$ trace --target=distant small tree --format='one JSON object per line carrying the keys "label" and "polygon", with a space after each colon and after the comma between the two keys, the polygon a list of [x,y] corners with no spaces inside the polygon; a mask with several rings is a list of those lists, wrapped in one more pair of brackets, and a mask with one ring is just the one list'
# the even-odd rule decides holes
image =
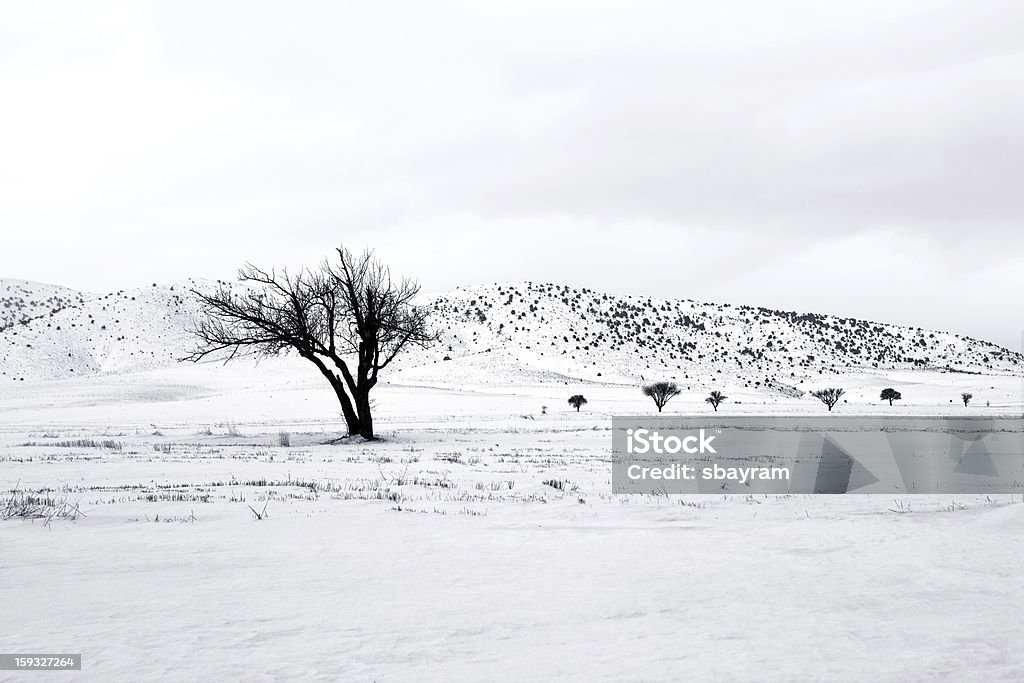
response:
{"label": "distant small tree", "polygon": [[902,397],[900,392],[895,390],[891,388],[887,388],[882,391],[880,396],[881,400],[887,400],[892,407],[894,401],[901,400]]}
{"label": "distant small tree", "polygon": [[567,400],[569,404],[576,408],[577,412],[579,412],[581,407],[588,403],[587,399],[582,395],[577,394],[572,396]]}
{"label": "distant small tree", "polygon": [[719,391],[716,390],[711,392],[709,396],[705,398],[705,402],[711,405],[717,413],[718,406],[728,398]]}
{"label": "distant small tree", "polygon": [[652,398],[660,413],[669,400],[682,393],[675,382],[659,381],[644,386],[642,389],[644,395]]}
{"label": "distant small tree", "polygon": [[966,408],[973,397],[973,393],[965,392],[961,394],[961,398]]}
{"label": "distant small tree", "polygon": [[845,393],[845,390],[841,388],[826,388],[810,392],[811,396],[817,398],[825,404],[830,412],[834,406]]}

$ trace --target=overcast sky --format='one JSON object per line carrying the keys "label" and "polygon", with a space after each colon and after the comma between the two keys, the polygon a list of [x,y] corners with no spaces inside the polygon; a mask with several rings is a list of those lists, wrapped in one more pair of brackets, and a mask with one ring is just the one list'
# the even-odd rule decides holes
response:
{"label": "overcast sky", "polygon": [[229,277],[244,260],[266,265],[314,263],[338,244],[373,247],[395,270],[417,277],[429,292],[475,283],[532,279],[627,293],[823,312],[947,329],[1019,348],[1024,322],[1024,1],[934,0],[625,2],[577,1],[235,3],[5,2],[0,8],[0,274],[100,292],[192,276]]}

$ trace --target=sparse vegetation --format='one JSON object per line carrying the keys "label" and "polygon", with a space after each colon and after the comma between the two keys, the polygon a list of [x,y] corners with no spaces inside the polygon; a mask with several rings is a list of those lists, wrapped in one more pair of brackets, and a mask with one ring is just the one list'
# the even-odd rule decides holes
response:
{"label": "sparse vegetation", "polygon": [[123,450],[124,446],[122,442],[110,439],[105,439],[99,440],[88,438],[82,438],[78,439],[64,440],[46,443],[31,441],[19,444],[24,447],[39,447],[43,446],[47,447],[66,448],[88,448],[107,449],[119,452]]}
{"label": "sparse vegetation", "polygon": [[248,506],[257,521],[265,519],[267,516],[267,506],[269,502],[269,498],[265,503],[261,511],[257,511],[254,507],[250,505]]}
{"label": "sparse vegetation", "polygon": [[961,395],[961,399],[965,407],[969,406],[969,402],[973,399],[973,394],[969,392],[963,392]]}
{"label": "sparse vegetation", "polygon": [[45,525],[49,525],[54,519],[67,519],[74,520],[82,514],[78,503],[71,503],[64,497],[56,497],[46,490],[31,492],[16,487],[4,498],[0,498],[0,519],[5,520],[16,518],[27,519],[42,519]]}

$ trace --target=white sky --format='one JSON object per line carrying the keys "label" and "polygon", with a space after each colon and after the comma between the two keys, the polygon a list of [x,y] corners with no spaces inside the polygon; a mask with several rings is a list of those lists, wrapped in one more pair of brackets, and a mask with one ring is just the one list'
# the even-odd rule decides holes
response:
{"label": "white sky", "polygon": [[624,2],[515,0],[510,2],[68,3],[4,2],[0,13],[0,275],[102,291],[194,276],[227,278],[246,259],[262,265],[314,263],[338,244],[373,247],[397,271],[417,277],[430,292],[480,282],[534,279],[610,291],[815,311],[948,329],[1020,348],[1024,267],[1024,4],[1016,0],[937,0]]}

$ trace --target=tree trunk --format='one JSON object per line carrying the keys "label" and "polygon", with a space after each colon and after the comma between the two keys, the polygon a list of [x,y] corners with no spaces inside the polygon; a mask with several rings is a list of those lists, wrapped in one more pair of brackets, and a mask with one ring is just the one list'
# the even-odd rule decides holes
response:
{"label": "tree trunk", "polygon": [[358,412],[358,434],[367,439],[375,439],[372,419],[369,395],[369,388],[364,389],[360,388],[355,398],[356,408]]}
{"label": "tree trunk", "polygon": [[[351,407],[351,401],[341,388],[339,396],[339,401],[343,395],[345,399],[341,401],[343,408],[343,412],[346,422],[349,436],[354,436],[362,433],[363,429],[361,420],[358,415]],[[347,402],[349,407],[344,406]]]}
{"label": "tree trunk", "polygon": [[308,355],[307,359],[314,363],[329,382],[334,390],[341,406],[348,430],[350,436],[360,434],[362,430],[360,418],[345,388],[345,382],[316,356]]}

